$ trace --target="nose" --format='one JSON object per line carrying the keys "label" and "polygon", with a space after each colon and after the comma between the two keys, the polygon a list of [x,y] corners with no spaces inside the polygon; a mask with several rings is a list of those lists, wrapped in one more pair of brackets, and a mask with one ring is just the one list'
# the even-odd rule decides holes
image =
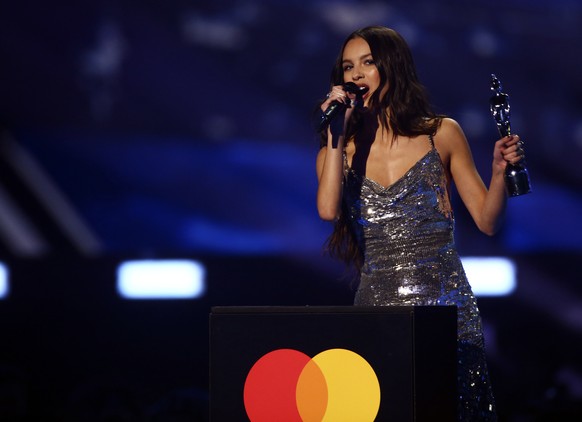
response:
{"label": "nose", "polygon": [[352,73],[352,79],[356,81],[364,77],[360,67],[359,66],[355,66]]}

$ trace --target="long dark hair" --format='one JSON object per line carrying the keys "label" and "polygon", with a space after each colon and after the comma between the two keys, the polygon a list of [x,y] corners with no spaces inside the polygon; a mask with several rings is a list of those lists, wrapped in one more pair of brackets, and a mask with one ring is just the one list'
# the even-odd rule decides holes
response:
{"label": "long dark hair", "polygon": [[[383,128],[392,132],[393,141],[399,136],[415,137],[421,135],[435,135],[443,116],[435,114],[430,104],[426,90],[418,78],[411,51],[403,37],[392,29],[380,26],[370,26],[355,31],[347,37],[342,46],[331,73],[331,86],[344,84],[343,55],[344,49],[349,41],[358,37],[364,39],[369,45],[373,59],[380,75],[380,85],[370,98],[366,113],[376,113]],[[358,272],[363,262],[363,253],[360,249],[344,201],[342,201],[341,214],[334,226],[334,230],[325,245],[329,253],[349,264],[354,264]],[[361,130],[363,122],[361,113],[354,112],[346,130],[346,139],[353,139],[355,133]],[[388,89],[386,94],[382,99],[379,94],[387,84]],[[322,137],[322,146],[326,144],[326,132]]]}

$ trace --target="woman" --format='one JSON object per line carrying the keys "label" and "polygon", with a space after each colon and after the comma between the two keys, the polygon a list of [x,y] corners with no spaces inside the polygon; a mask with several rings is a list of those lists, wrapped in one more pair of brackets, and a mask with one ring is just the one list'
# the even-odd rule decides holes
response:
{"label": "woman", "polygon": [[[322,219],[336,222],[328,247],[333,254],[355,265],[359,273],[359,282],[354,305],[456,305],[458,309],[458,377],[459,421],[496,420],[495,407],[486,366],[481,321],[475,298],[468,283],[454,244],[454,219],[449,196],[451,182],[455,183],[460,197],[480,230],[491,236],[499,229],[506,203],[504,169],[507,163],[517,163],[523,155],[518,136],[504,137],[494,144],[491,184],[486,188],[475,167],[467,141],[460,127],[454,120],[437,115],[431,110],[424,88],[419,83],[409,47],[400,35],[391,29],[374,26],[355,31],[345,41],[332,72],[332,87],[321,107],[322,113],[335,102],[345,105],[345,115],[337,115],[322,135],[322,144],[316,163],[318,177],[317,206]],[[345,90],[345,86],[350,81],[367,93],[361,96]],[[352,106],[358,100],[364,107]]]}

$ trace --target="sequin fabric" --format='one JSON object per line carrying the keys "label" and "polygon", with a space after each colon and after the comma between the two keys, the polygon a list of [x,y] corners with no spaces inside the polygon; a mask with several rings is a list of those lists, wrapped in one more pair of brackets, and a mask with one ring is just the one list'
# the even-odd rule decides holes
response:
{"label": "sequin fabric", "polygon": [[379,306],[400,305],[454,305],[458,307],[458,412],[460,421],[497,421],[495,407],[486,365],[481,320],[475,297],[468,282],[454,243],[454,219],[446,186],[445,172],[439,155],[431,140],[432,149],[401,178],[389,187],[384,187],[370,179],[357,174],[345,164],[344,199],[347,203],[351,221],[364,256],[359,285],[354,301],[355,305]]}

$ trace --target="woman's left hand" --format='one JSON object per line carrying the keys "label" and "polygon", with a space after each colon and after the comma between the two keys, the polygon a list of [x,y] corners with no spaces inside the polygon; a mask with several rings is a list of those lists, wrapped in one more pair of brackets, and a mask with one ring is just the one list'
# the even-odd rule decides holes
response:
{"label": "woman's left hand", "polygon": [[515,164],[522,160],[524,155],[523,145],[518,135],[510,135],[500,139],[495,143],[494,154],[494,165],[504,169],[508,163]]}

